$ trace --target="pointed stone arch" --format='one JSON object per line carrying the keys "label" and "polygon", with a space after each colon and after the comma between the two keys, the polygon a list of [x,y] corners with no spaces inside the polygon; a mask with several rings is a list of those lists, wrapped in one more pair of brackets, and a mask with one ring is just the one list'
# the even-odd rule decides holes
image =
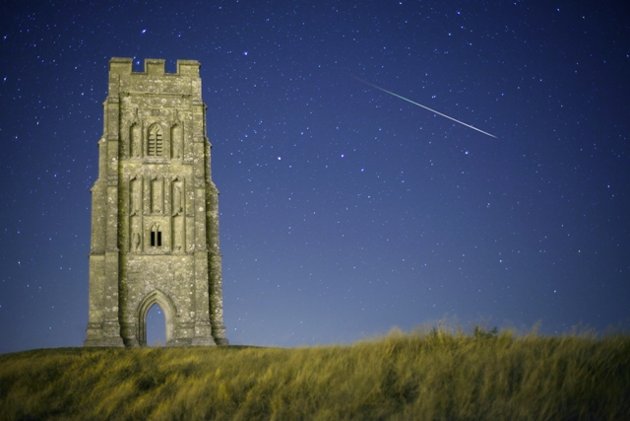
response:
{"label": "pointed stone arch", "polygon": [[141,346],[146,346],[147,342],[147,336],[146,321],[149,310],[154,304],[158,304],[162,310],[164,317],[166,332],[166,344],[167,346],[174,342],[175,320],[177,314],[177,310],[172,300],[166,294],[161,291],[156,289],[150,293],[142,300],[138,306],[137,316],[138,324],[138,341]]}

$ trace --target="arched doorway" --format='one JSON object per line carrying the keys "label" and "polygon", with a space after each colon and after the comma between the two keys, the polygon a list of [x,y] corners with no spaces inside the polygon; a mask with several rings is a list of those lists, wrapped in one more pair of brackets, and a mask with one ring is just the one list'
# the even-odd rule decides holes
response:
{"label": "arched doorway", "polygon": [[[155,316],[149,312],[158,311],[162,314],[164,324],[162,330],[164,333],[162,344],[169,346],[173,340],[174,324],[174,319],[177,313],[174,305],[171,299],[165,294],[159,290],[155,290],[147,295],[138,306],[137,318],[138,322],[138,341],[141,346],[145,346],[149,344],[147,340],[147,325],[151,322],[151,318]],[[157,314],[158,318],[161,315]]]}
{"label": "arched doorway", "polygon": [[146,328],[146,346],[156,347],[163,346],[166,344],[166,332],[165,319],[162,308],[156,302],[148,310],[145,322]]}

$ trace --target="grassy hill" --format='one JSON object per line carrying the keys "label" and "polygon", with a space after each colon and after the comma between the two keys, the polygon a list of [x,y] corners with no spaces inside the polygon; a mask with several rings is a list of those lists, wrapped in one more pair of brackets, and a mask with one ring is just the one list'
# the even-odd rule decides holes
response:
{"label": "grassy hill", "polygon": [[601,339],[579,336],[553,337],[521,336],[477,330],[474,335],[454,334],[436,330],[427,334],[406,335],[394,333],[383,339],[343,346],[285,349],[234,347],[221,348],[69,349],[38,350],[0,356],[0,418],[9,420],[32,419],[191,419],[274,419],[278,420],[463,419],[467,420],[488,419],[572,419],[615,420],[630,419],[630,336],[611,336]]}

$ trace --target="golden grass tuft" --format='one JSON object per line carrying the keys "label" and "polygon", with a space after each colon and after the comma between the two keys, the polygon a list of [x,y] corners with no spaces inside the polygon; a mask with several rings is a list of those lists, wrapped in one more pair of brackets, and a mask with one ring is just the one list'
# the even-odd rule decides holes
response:
{"label": "golden grass tuft", "polygon": [[472,335],[439,329],[423,333],[406,334],[395,330],[384,338],[359,342],[353,345],[289,349],[233,347],[221,348],[97,349],[84,348],[40,350],[0,356],[0,419],[62,419],[251,420],[424,419],[572,419],[623,420],[630,414],[630,337],[622,335],[599,338],[583,335],[545,337],[534,334],[518,336],[512,333],[476,329]]}

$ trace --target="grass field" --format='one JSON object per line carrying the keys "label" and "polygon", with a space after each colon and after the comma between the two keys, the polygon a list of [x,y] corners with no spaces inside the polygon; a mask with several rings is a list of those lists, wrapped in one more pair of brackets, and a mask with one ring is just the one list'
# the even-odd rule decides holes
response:
{"label": "grass field", "polygon": [[38,350],[0,356],[0,418],[9,420],[48,419],[100,420],[105,419],[146,419],[185,420],[218,419],[253,420],[261,419],[288,420],[398,419],[403,420],[519,420],[626,420],[630,419],[630,337],[621,335],[598,338],[583,336],[542,337],[534,334],[522,336],[477,329],[473,335],[436,330],[422,334],[391,333],[387,337],[350,345],[289,349],[242,347],[213,348],[61,349]]}

